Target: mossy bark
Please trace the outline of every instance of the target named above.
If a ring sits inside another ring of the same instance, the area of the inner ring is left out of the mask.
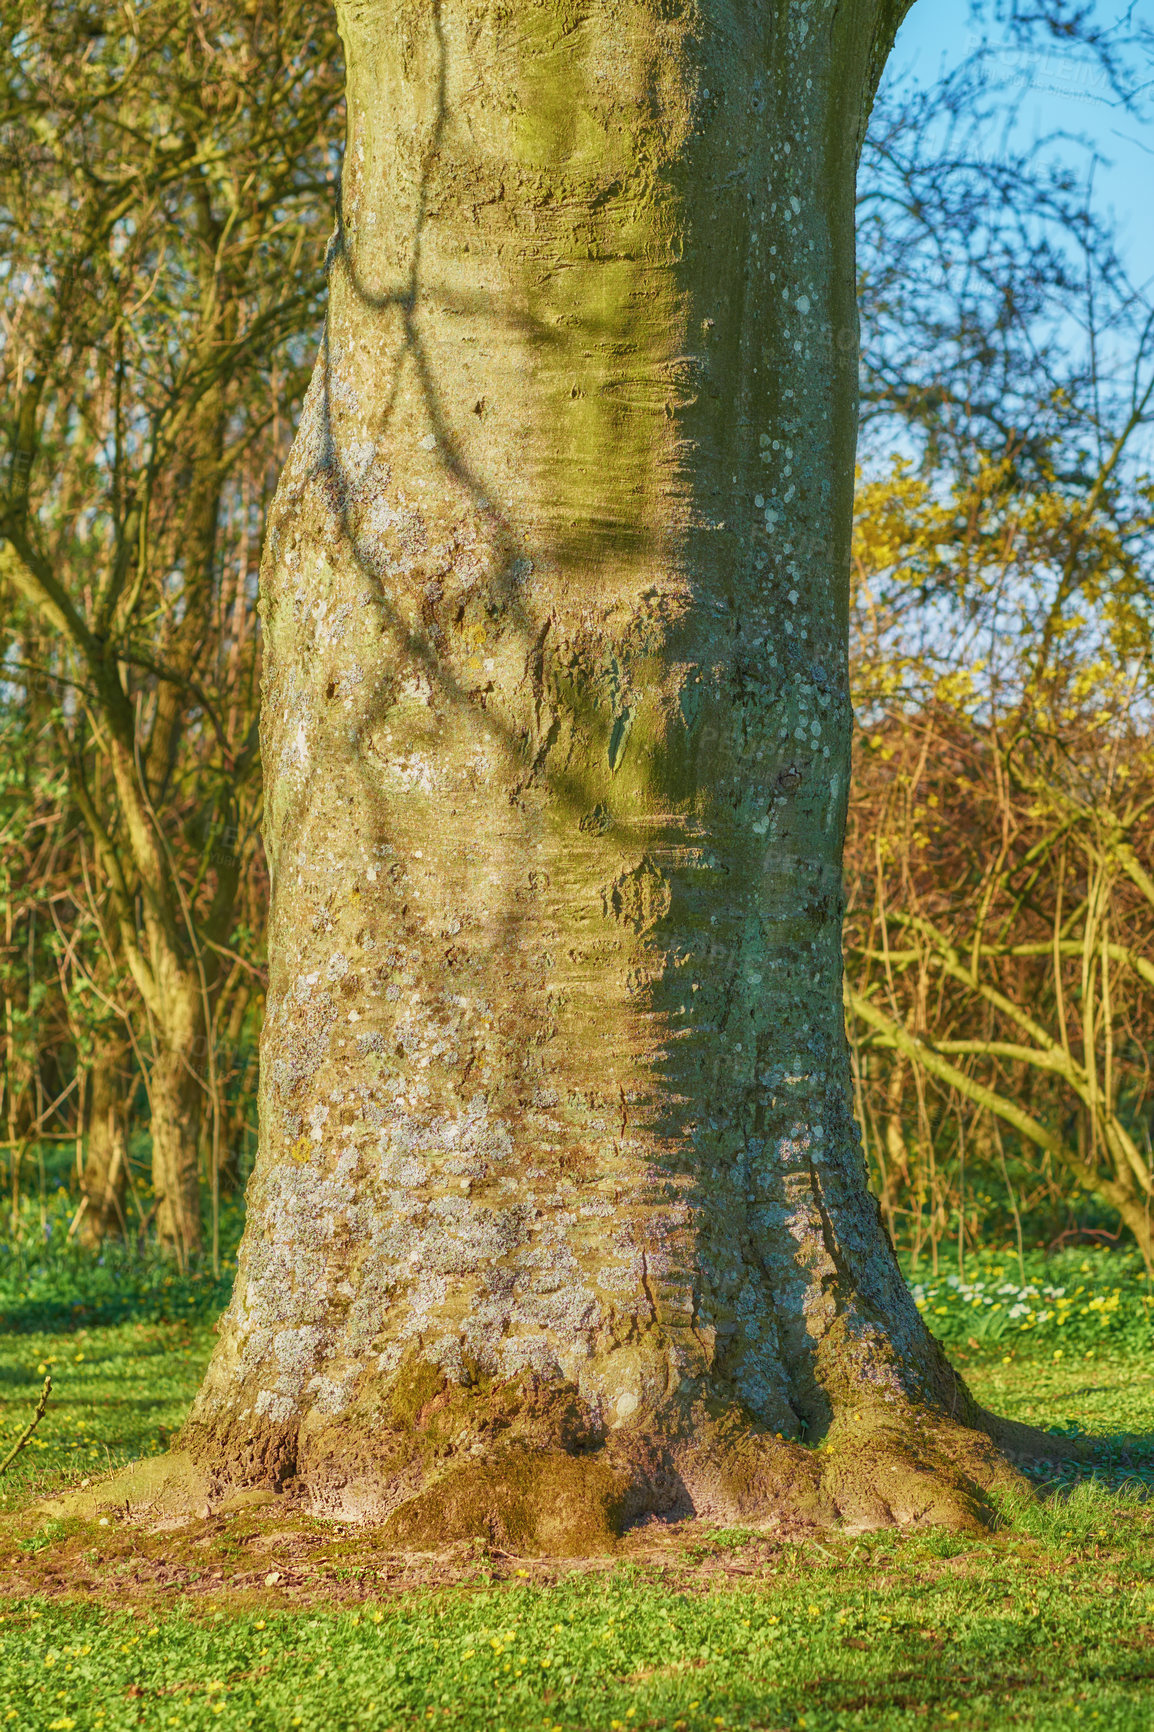
[[[978,1414],[916,1313],[868,1190],[852,1101],[841,993],[841,856],[852,721],[847,681],[847,596],[856,424],[854,169],[874,85],[904,6],[861,0],[728,4],[345,2],[350,128],[324,344],[270,523],[263,577],[266,667],[262,728],[272,892],[260,1144],[234,1298],[185,1440],[219,1485],[296,1479],[321,1509],[386,1515],[410,1542],[481,1531],[583,1549],[646,1510],[857,1520],[969,1518],[998,1465],[985,1441],[950,1442]]]

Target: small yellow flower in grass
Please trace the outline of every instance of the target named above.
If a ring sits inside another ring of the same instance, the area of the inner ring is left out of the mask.
[[[376,1610],[372,1616],[372,1621],[375,1625],[379,1625],[383,1620],[383,1612]]]
[[[518,1569],[514,1572],[517,1577],[527,1578],[530,1573],[526,1570],[522,1569]]]
[[[257,1621],[254,1627],[259,1630],[266,1628],[266,1621],[262,1619]]]
[[[812,1604],[807,1607],[809,1617],[814,1617],[819,1616],[821,1611],[819,1606]]]

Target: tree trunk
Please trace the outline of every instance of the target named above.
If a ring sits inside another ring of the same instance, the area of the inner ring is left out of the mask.
[[[1000,1463],[978,1410],[919,1319],[866,1188],[842,1016],[840,865],[850,756],[847,609],[857,378],[853,224],[855,164],[870,98],[905,0],[680,9],[653,5],[350,4],[341,9],[349,77],[349,137],[324,345],[272,516],[263,575],[267,668],[262,725],[272,891],[259,1153],[233,1303],[185,1438],[215,1486],[295,1478],[322,1511],[385,1515],[398,1543],[485,1532],[505,1545],[587,1550],[647,1510],[758,1520],[971,1521]]]
[[[86,1201],[77,1232],[81,1243],[93,1248],[109,1236],[128,1236],[125,1203],[128,1175],[127,1129],[130,1117],[131,1090],[130,1049],[124,1040],[112,1039],[97,1048],[88,1072],[88,1121],[81,1194]]]
[[[902,1196],[909,1196],[914,1187],[908,1147],[905,1137],[903,1121],[905,1066],[901,1055],[895,1055],[887,1078],[885,1108],[884,1131],[886,1154],[886,1191],[882,1199],[883,1209],[891,1225],[891,1238],[893,1235],[893,1219]]]
[[[159,1245],[174,1256],[183,1268],[201,1248],[203,1239],[200,1204],[200,1127],[204,1103],[206,1064],[206,1040],[200,997],[193,980],[170,969],[162,978],[167,989],[155,1018],[157,1042],[149,1073],[152,1152],[152,1181],[156,1204],[156,1229]]]
[[[123,714],[121,734],[112,738],[110,757],[139,890],[140,932],[133,898],[119,859],[107,849],[105,856],[115,890],[121,951],[148,1013],[152,1050],[147,1070],[156,1228],[159,1245],[183,1266],[202,1246],[199,1181],[199,1130],[207,1067],[207,1037],[202,980],[185,947],[192,934],[176,868],[162,839],[151,797],[139,776],[139,766]]]
[[[1154,1206],[1149,1199],[1141,1195],[1132,1180],[1126,1185],[1099,1186],[1099,1194],[1117,1210],[1123,1225],[1132,1233],[1143,1259],[1148,1275],[1154,1276]]]
[[[183,1268],[202,1245],[199,1170],[199,1131],[201,1108],[201,1086],[195,1074],[190,1074],[188,1052],[164,1048],[155,1057],[150,1073],[152,1160],[152,1181],[156,1204],[155,1228],[160,1246],[174,1255]]]

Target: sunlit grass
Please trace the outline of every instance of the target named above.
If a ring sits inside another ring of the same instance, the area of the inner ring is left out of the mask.
[[[0,1484],[8,1534],[0,1530],[0,1570],[27,1595],[0,1604],[0,1725],[54,1732],[131,1728],[460,1728],[480,1732],[760,1729],[953,1728],[1150,1732],[1154,1724],[1154,1507],[1144,1499],[1154,1457],[1154,1360],[1113,1321],[1083,1344],[1068,1326],[1057,1347],[1041,1328],[972,1347],[955,1331],[952,1349],[975,1393],[991,1407],[1041,1426],[1109,1435],[1097,1477],[1046,1497],[1002,1504],[998,1529],[978,1540],[941,1533],[824,1536],[819,1546],[699,1529],[681,1541],[667,1534],[615,1566],[543,1568],[479,1551],[440,1572],[434,1562],[400,1585],[393,1561],[373,1551],[372,1537],[277,1516],[137,1539],[129,1528],[41,1520],[29,1514],[29,1499],[166,1446],[197,1385],[215,1338],[191,1277],[154,1288],[148,1319],[69,1327],[68,1270],[45,1254],[20,1318],[55,1324],[0,1334],[0,1444],[21,1429],[47,1371],[54,1394],[35,1441]],[[1095,1293],[1118,1286],[1116,1265],[1079,1258],[1101,1274]]]
[[[53,1388],[47,1411],[30,1444],[0,1481],[0,1510],[20,1503],[31,1490],[45,1491],[111,1470],[134,1458],[162,1451],[182,1421],[202,1375],[215,1338],[210,1323],[130,1323],[69,1333],[0,1334],[0,1443],[18,1433],[27,1420],[46,1373],[52,1376]]]
[[[1149,1346],[1154,1338],[1154,1288],[1137,1251],[1077,1248],[1055,1253],[1030,1251],[1021,1258],[991,1249],[967,1256],[964,1274],[942,1262],[938,1276],[927,1272],[924,1259],[916,1271],[905,1259],[907,1275],[918,1307],[933,1332],[949,1347],[966,1346],[1039,1351],[1043,1344],[1059,1354],[1084,1354],[1106,1348],[1130,1351]]]
[[[1054,1551],[1038,1537],[962,1547],[942,1536],[846,1546],[833,1561],[804,1546],[785,1547],[748,1582],[676,1580],[676,1573],[632,1564],[602,1575],[571,1574],[545,1587],[516,1579],[488,1584],[481,1569],[469,1586],[338,1610],[226,1609],[206,1603],[132,1613],[43,1600],[13,1608],[0,1626],[0,1714],[30,1728],[227,1727],[382,1728],[425,1725],[517,1731],[648,1728],[672,1732],[710,1732],[716,1728],[1010,1727],[1058,1728],[1078,1724],[1148,1732],[1154,1692],[1154,1567],[1148,1543],[1118,1533],[1108,1557],[1071,1532]],[[741,1563],[740,1538],[729,1535],[726,1561]]]

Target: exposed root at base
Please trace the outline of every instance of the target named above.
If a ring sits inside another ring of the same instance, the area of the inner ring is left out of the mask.
[[[612,1555],[631,1526],[652,1515],[797,1534],[835,1528],[854,1533],[883,1528],[943,1528],[976,1535],[991,1528],[997,1495],[1031,1493],[1009,1457],[1053,1459],[1085,1451],[1042,1433],[991,1418],[989,1433],[921,1412],[859,1411],[837,1420],[824,1443],[816,1449],[758,1432],[733,1412],[707,1416],[698,1409],[672,1437],[622,1429],[595,1447],[534,1447],[516,1436],[489,1453],[424,1464],[422,1475],[372,1472],[364,1455],[345,1468],[331,1456],[313,1463],[296,1479],[244,1484],[226,1481],[185,1450],[139,1463],[88,1489],[44,1503],[45,1513],[91,1519],[105,1512],[162,1526],[197,1517],[231,1515],[266,1503],[306,1509],[313,1516],[374,1526],[388,1550],[424,1552],[471,1539],[519,1556],[588,1557]]]

